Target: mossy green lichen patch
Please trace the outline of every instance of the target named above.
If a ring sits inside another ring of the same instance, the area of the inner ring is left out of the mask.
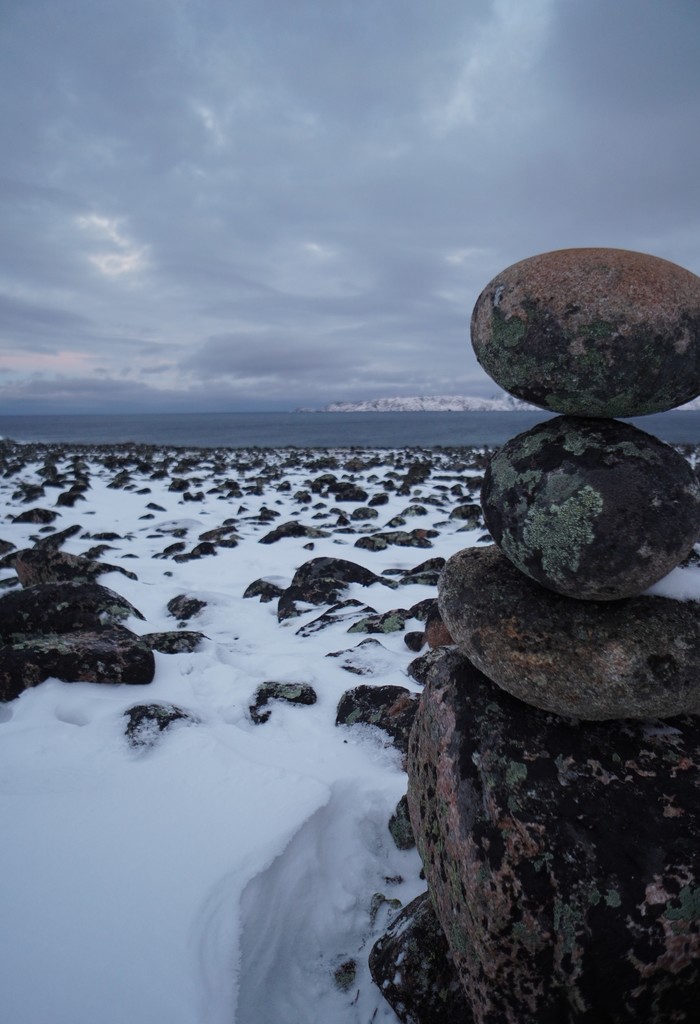
[[[528,549],[541,552],[542,568],[552,579],[564,582],[579,568],[583,551],[595,538],[595,520],[603,510],[602,496],[591,485],[586,485],[560,505],[555,504],[542,508],[536,506],[530,509],[523,527],[523,541]]]

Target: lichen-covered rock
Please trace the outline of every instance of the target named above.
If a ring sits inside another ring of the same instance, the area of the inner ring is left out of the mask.
[[[316,605],[337,603],[342,595],[352,583],[356,583],[366,587],[375,583],[394,588],[395,584],[358,564],[344,559],[328,557],[317,557],[303,563],[296,571],[289,587],[281,594],[278,604],[278,620],[283,621],[288,618],[302,614],[296,603]]]
[[[668,261],[639,253],[613,249],[585,248],[549,252],[521,261],[501,272],[486,286],[475,304],[471,326],[472,341],[479,363],[498,384],[515,396],[552,411],[581,416],[632,416],[663,411],[683,404],[700,394],[700,277]]]
[[[409,531],[384,531],[361,537],[355,543],[355,547],[362,548],[373,551],[381,551],[392,545],[407,547],[427,548],[432,547],[432,538],[438,536],[438,531],[430,529],[416,529]]]
[[[52,677],[68,682],[148,684],[153,680],[155,669],[154,655],[149,646],[125,627],[111,626],[103,629],[37,636],[28,636],[17,642],[0,646],[0,701],[12,700],[24,690]]]
[[[138,577],[134,573],[119,566],[101,562],[81,556],[58,550],[49,544],[40,544],[32,548],[18,551],[15,556],[14,566],[22,586],[28,587],[45,583],[75,580],[92,580],[105,573],[117,571],[134,580]]]
[[[135,705],[124,712],[124,716],[127,720],[125,734],[130,745],[137,749],[146,749],[154,746],[163,732],[169,729],[176,722],[192,724],[198,722],[196,716],[180,707],[170,704],[153,703]]]
[[[411,614],[409,610],[402,608],[396,608],[383,613],[374,613],[364,617],[348,628],[347,633],[362,633],[377,634],[395,632],[402,630]]]
[[[27,634],[44,633],[65,633],[75,630],[99,629],[105,625],[121,623],[131,616],[143,620],[143,615],[123,597],[110,589],[94,582],[68,581],[59,583],[45,583],[8,593],[0,597],[0,641],[11,642]]]
[[[546,587],[579,599],[611,600],[638,595],[680,563],[691,550],[700,532],[700,482],[684,457],[662,441],[630,425],[615,420],[556,417],[512,438],[494,455],[485,475],[481,496],[485,520],[492,537],[517,568]]]
[[[388,826],[389,831],[398,849],[403,850],[413,849],[416,845],[409,814],[407,796],[406,794],[399,799],[394,812],[389,821]]]
[[[408,738],[417,707],[417,697],[406,688],[393,685],[375,686],[363,684],[344,693],[338,705],[335,725],[374,725],[386,732],[392,739],[394,745],[405,755],[408,748]]]
[[[314,689],[309,684],[299,683],[289,683],[270,681],[261,684],[256,690],[253,703],[249,706],[249,711],[252,721],[256,724],[263,724],[270,718],[271,710],[268,706],[271,701],[275,700],[293,704],[311,705],[317,702],[317,695]]]
[[[613,602],[576,601],[543,588],[516,570],[495,546],[462,550],[448,560],[439,585],[439,601],[443,619],[459,649],[487,676],[505,690],[529,704],[565,716],[588,719],[668,717],[686,713],[700,713],[700,603],[647,595]]]
[[[408,758],[410,815],[433,900],[478,1024],[661,1024],[696,1021],[700,995],[700,720],[575,723],[524,705],[498,689],[456,651],[446,651],[432,671],[416,717]]]
[[[408,904],[373,947],[369,957],[369,967],[372,978],[403,1024],[473,1024],[473,1018],[448,948],[444,933],[437,919],[427,891]]]
[[[194,652],[207,637],[202,632],[178,630],[150,633],[141,635],[141,640],[145,643],[154,651],[165,654],[188,653]]]

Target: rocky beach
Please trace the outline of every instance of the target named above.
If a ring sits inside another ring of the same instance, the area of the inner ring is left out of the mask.
[[[116,1022],[265,1022],[396,1020],[368,970],[369,951],[395,915],[425,889],[407,821],[394,813],[406,790],[405,751],[422,675],[409,668],[444,639],[436,614],[436,580],[446,557],[462,546],[487,541],[477,498],[487,454],[481,449],[206,449],[1,443],[0,489],[2,505],[0,769],[3,834],[2,990],[7,1019],[22,1024],[44,1019]]]
[[[437,609],[437,581],[446,559],[463,549],[494,551],[478,501],[489,453],[484,449],[206,449],[2,443],[2,506],[0,770],[3,823],[2,997],[13,1024],[34,1024],[39,1019],[199,1022],[282,1024],[409,1020],[411,989],[419,975],[426,990],[413,994],[424,1020],[439,991],[436,1021],[464,1011],[464,1000],[446,947],[437,961],[443,977],[425,970],[425,943],[442,949],[406,812],[406,753],[419,698],[428,675],[448,671],[457,655]],[[643,599],[688,609],[700,598],[700,571],[695,550]],[[409,955],[406,920],[424,922],[429,937]],[[685,447],[677,456],[695,468],[698,452]],[[499,689],[481,676],[491,702],[501,700]]]

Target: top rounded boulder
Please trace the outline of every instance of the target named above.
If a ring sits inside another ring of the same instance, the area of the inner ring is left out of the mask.
[[[514,264],[497,275],[481,293],[474,308],[471,325],[472,341],[479,363],[500,386],[518,398],[551,411],[579,416],[612,417],[642,415],[672,409],[700,395],[700,277],[664,259],[625,250],[598,248],[578,248],[544,253]]]

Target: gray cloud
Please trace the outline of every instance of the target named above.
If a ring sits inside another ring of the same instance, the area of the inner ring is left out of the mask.
[[[0,370],[0,397],[26,411],[94,402],[101,408],[147,408],[321,404],[333,399],[434,391],[495,393],[470,353],[467,322],[480,289],[502,268],[535,252],[572,245],[611,245],[653,252],[700,272],[700,136],[700,71],[696,57],[700,10],[694,0],[661,5],[655,0],[435,0],[371,0],[354,4],[244,0],[166,0],[161,5],[125,0],[117,7],[84,0],[31,0],[5,8],[0,43],[0,214],[5,242],[0,250],[0,350],[10,356]]]

